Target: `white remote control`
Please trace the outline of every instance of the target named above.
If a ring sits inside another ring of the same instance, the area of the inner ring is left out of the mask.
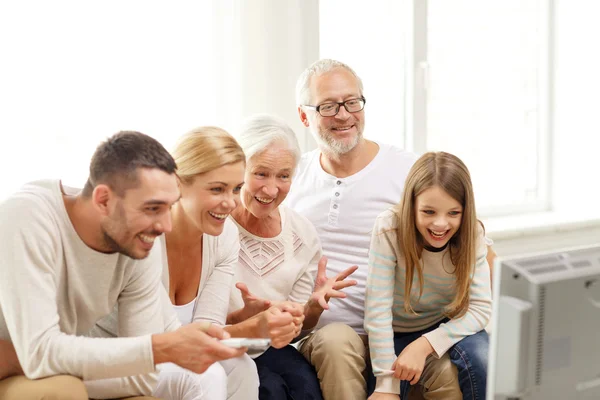
[[[384,376],[388,375],[392,375],[396,372],[393,370],[384,370],[380,371],[380,374]]]
[[[229,339],[220,340],[220,344],[221,343],[229,347],[236,348],[240,348],[245,347],[249,349],[256,350],[266,350],[270,345],[270,339],[261,338],[257,339],[247,338],[231,338]]]

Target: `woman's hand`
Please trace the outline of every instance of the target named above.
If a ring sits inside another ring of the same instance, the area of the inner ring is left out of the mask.
[[[259,313],[268,309],[272,305],[270,300],[260,298],[251,293],[245,284],[239,281],[235,286],[241,293],[242,298],[244,305],[242,313],[245,319],[249,318]]]
[[[327,263],[327,258],[323,255],[318,264],[317,276],[315,280],[315,288],[308,302],[310,307],[314,307],[318,305],[323,311],[329,309],[328,302],[331,298],[345,298],[347,295],[340,290],[353,286],[358,283],[354,280],[347,280],[348,277],[358,269],[358,266],[352,266],[333,277],[328,278],[326,269]]]
[[[256,316],[259,318],[259,337],[271,338],[271,346],[275,348],[281,348],[289,344],[299,333],[303,319],[303,315],[301,318],[296,317],[291,313],[287,311],[283,311],[277,306],[273,306]],[[300,322],[300,327],[299,329],[296,323],[297,318]]]
[[[394,370],[393,376],[398,379],[410,381],[411,386],[418,383],[422,374],[427,356],[433,352],[433,348],[427,339],[422,336],[411,343],[402,351],[392,366],[392,370]]]
[[[242,300],[244,304],[244,307],[228,314],[226,322],[228,324],[237,324],[255,316],[262,312],[267,310],[273,303],[269,300],[261,298],[252,294],[244,283],[238,282],[235,286],[241,293]]]

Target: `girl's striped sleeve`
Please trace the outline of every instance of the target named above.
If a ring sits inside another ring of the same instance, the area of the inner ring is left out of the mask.
[[[377,218],[373,230],[369,254],[369,269],[367,281],[365,304],[365,329],[368,335],[371,360],[374,374],[378,378],[375,391],[379,392],[400,394],[400,381],[389,374],[384,374],[385,370],[390,370],[396,358],[394,348],[392,322],[392,311],[397,260],[393,244],[396,239],[396,234],[392,226],[395,216],[390,211],[386,211]]]

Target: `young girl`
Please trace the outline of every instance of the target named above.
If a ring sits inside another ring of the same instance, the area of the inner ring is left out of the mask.
[[[414,164],[406,180],[403,197],[399,205],[381,214],[375,222],[370,249],[365,314],[365,328],[368,334],[373,371],[377,379],[375,391],[370,400],[392,399],[407,398],[409,386],[419,382],[429,355],[439,358],[447,353],[457,369],[459,382],[464,399],[484,399],[486,391],[488,337],[484,329],[491,315],[490,271],[486,259],[486,248],[483,230],[476,217],[472,185],[469,173],[463,162],[452,154],[431,152],[424,155]]]

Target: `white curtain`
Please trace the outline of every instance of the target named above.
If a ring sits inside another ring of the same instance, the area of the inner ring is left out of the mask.
[[[298,129],[294,97],[294,82],[300,71],[318,56],[318,30],[309,27],[318,25],[317,1],[185,1],[171,2],[140,0],[89,2],[58,0],[50,2],[24,0],[0,3],[0,132],[2,139],[0,150],[0,200],[28,181],[45,178],[62,178],[67,185],[82,186],[86,180],[89,160],[98,143],[119,130],[137,130],[153,136],[170,149],[178,136],[199,125],[218,125],[233,131],[242,118],[256,112],[272,112],[285,118]]]

